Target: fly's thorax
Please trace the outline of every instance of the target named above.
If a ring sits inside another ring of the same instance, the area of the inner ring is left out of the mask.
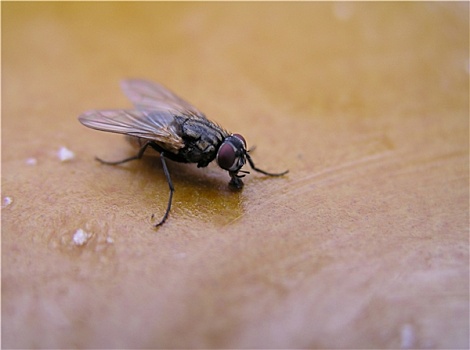
[[[230,136],[226,137],[221,145],[218,150],[216,159],[219,166],[223,169],[233,173],[236,173],[242,168],[246,161],[246,142],[242,135],[236,134],[231,134]]]
[[[212,122],[207,119],[195,118],[186,118],[181,124],[183,138],[188,138],[196,140],[202,140],[210,143],[215,145],[221,143],[229,134],[219,126]],[[179,120],[178,116],[176,119]]]
[[[206,119],[196,118],[189,118],[177,117],[176,120],[180,123],[181,127],[182,137],[185,143],[185,147],[178,153],[185,158],[187,162],[198,163],[199,168],[206,166],[215,159],[219,147],[223,141],[229,134],[217,125]]]

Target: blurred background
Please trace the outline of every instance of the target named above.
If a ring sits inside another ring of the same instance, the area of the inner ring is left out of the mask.
[[[281,3],[53,2],[2,2],[2,345],[6,348],[214,348],[469,348],[468,200],[469,30],[468,3],[418,2],[405,3],[307,2]],[[163,83],[225,128],[244,135],[259,167],[268,171],[291,170],[288,176],[274,179],[251,173],[242,192],[229,191],[227,174],[213,164],[206,169],[173,163],[169,166],[176,189],[170,220],[158,231],[152,230],[150,214],[162,214],[169,191],[157,157],[121,167],[104,167],[94,161],[94,155],[115,161],[136,152],[119,136],[90,130],[77,123],[78,114],[90,109],[131,107],[119,88],[119,80],[133,76]],[[90,234],[84,245],[77,245],[73,238],[79,228]],[[56,152],[66,146],[75,156],[63,163]]]

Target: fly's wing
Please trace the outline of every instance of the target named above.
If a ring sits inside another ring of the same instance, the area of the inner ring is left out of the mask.
[[[147,111],[125,110],[93,110],[84,113],[78,118],[81,123],[90,128],[103,131],[128,135],[137,137],[157,142],[165,149],[174,153],[185,146],[177,125],[174,121],[174,115],[169,111]]]
[[[130,99],[137,109],[142,110],[151,110],[162,111],[171,110],[180,115],[184,115],[190,118],[201,118],[206,119],[205,115],[196,108],[160,84],[140,79],[130,79],[121,81],[121,87],[126,96]]]

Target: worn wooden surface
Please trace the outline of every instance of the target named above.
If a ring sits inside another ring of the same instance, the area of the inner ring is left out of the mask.
[[[469,66],[468,3],[82,3],[2,3],[2,200],[9,196],[13,203],[2,208],[2,347],[40,348],[279,347],[469,348],[469,151]],[[157,157],[119,167],[100,166],[93,158],[120,159],[134,152],[121,136],[94,131],[81,126],[76,119],[81,112],[94,108],[125,108],[131,106],[119,90],[119,79],[140,76],[166,84],[229,130],[243,134],[250,145],[258,146],[252,155],[260,167],[272,171],[291,169],[285,178],[269,178],[253,173],[247,176],[244,190],[237,193],[227,189],[228,175],[214,164],[205,169],[173,163],[169,166],[176,188],[174,207],[167,224],[158,230],[152,229],[150,214],[162,215],[169,191]],[[79,227],[92,235],[85,245],[75,245],[72,238]],[[75,152],[75,159],[61,163],[56,154],[62,145]]]

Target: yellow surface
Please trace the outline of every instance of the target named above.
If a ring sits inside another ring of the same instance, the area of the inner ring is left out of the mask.
[[[9,196],[13,202],[2,209],[2,347],[40,348],[277,347],[469,348],[469,148],[469,36],[468,3],[2,3],[2,200]],[[130,108],[119,88],[120,78],[140,77],[164,83],[226,128],[245,135],[257,165],[269,171],[291,170],[285,178],[268,178],[254,172],[247,176],[243,192],[228,190],[228,174],[213,164],[205,169],[174,163],[168,164],[176,189],[173,209],[167,223],[158,230],[152,229],[150,215],[162,216],[169,192],[158,157],[118,167],[102,166],[93,159],[95,155],[115,161],[135,152],[121,136],[90,130],[79,124],[76,118],[83,111],[95,108]],[[92,235],[84,246],[73,245],[72,238],[79,227]],[[75,159],[62,163],[55,154],[64,145],[75,153]]]

